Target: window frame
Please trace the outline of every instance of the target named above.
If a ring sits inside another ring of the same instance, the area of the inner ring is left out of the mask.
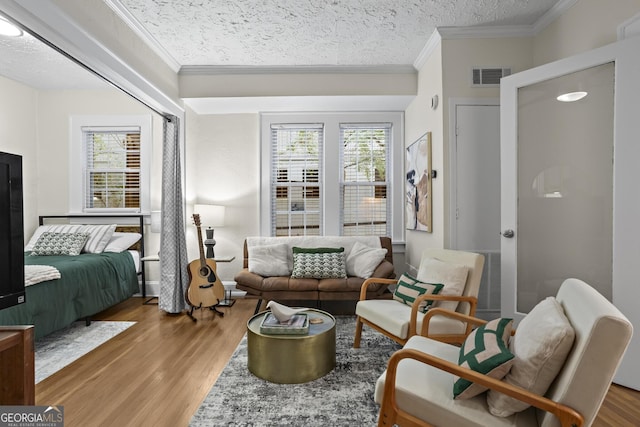
[[[152,131],[152,115],[77,115],[70,118],[70,156],[69,179],[69,214],[107,213],[118,214],[128,214],[133,213],[150,214],[150,182]],[[99,128],[119,130],[129,128],[140,128],[140,209],[124,208],[93,208],[85,209],[84,204],[88,192],[86,175],[87,162],[86,148],[84,144],[84,128]]]
[[[320,113],[261,113],[261,161],[260,206],[260,235],[271,236],[271,125],[284,124],[324,123],[324,142],[322,162],[323,167],[322,200],[322,235],[341,235],[341,220],[338,214],[341,205],[340,194],[340,157],[341,153],[340,142],[340,123],[393,123],[390,135],[388,179],[391,194],[390,213],[391,237],[393,241],[404,241],[403,182],[402,176],[404,153],[404,112],[390,111],[386,112],[342,112]]]

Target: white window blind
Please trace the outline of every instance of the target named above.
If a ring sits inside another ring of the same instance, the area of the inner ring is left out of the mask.
[[[387,172],[389,170],[391,123],[376,123],[356,124],[340,123],[341,168],[342,174],[340,182],[341,204],[341,234],[346,236],[361,235],[390,235],[391,231],[390,219],[391,215],[390,190],[390,185]]]
[[[322,235],[322,176],[323,124],[271,124],[271,236],[316,235]]]
[[[84,210],[114,209],[139,212],[141,208],[141,144],[139,127],[118,128],[83,127],[82,131],[86,156],[86,162]]]

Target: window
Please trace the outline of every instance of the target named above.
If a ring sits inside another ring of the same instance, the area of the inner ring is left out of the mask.
[[[403,240],[402,169],[403,156],[402,113],[373,113],[262,114],[262,203],[261,226],[263,235],[281,236],[300,235],[385,235],[397,240]],[[392,180],[394,169],[399,178]]]
[[[389,184],[386,179],[389,160],[389,155],[391,124],[354,124],[340,123],[341,168],[342,172],[340,185],[341,201],[341,234],[346,236],[353,235],[390,235],[390,202],[387,198]]]
[[[272,160],[271,199],[272,224],[271,231],[273,236],[310,235],[321,235],[321,211],[320,182],[323,134],[323,126],[316,124],[298,124],[294,125],[274,124],[271,128],[271,156]]]
[[[70,184],[70,212],[149,212],[149,180],[151,132],[151,116],[73,116],[72,121]]]
[[[113,128],[109,129],[89,128],[82,128],[86,157],[86,171],[84,175],[86,192],[85,193],[84,210],[97,209],[129,209],[140,210],[141,174],[140,128],[122,129]]]

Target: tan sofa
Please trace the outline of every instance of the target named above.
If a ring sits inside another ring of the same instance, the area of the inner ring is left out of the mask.
[[[289,301],[296,300],[308,300],[325,301],[346,300],[355,301],[359,299],[361,286],[365,279],[361,277],[350,277],[339,279],[293,278],[289,276],[275,276],[265,277],[249,271],[249,247],[245,239],[243,268],[235,277],[236,287],[252,296],[267,300]],[[348,257],[350,249],[358,238],[353,238],[338,236],[329,237],[325,240],[320,237],[310,238],[300,236],[299,240],[295,237],[277,238],[264,238],[263,244],[272,244],[276,242],[286,242],[291,246],[309,247],[310,241],[314,244],[332,247],[339,243],[344,249]],[[374,270],[371,277],[388,278],[395,278],[392,250],[392,243],[390,237],[379,237],[380,247],[387,250],[385,257]],[[371,298],[391,298],[391,292],[387,289],[388,285],[384,284],[376,284],[369,287],[367,295]]]

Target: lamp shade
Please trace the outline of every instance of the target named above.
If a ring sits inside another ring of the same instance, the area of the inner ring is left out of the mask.
[[[161,211],[151,211],[150,219],[151,221],[150,227],[150,231],[154,233],[159,233],[161,230]]]
[[[225,207],[220,205],[194,204],[194,213],[199,214],[200,216],[200,221],[201,225],[205,226],[214,227],[219,227],[224,226],[225,214]]]

